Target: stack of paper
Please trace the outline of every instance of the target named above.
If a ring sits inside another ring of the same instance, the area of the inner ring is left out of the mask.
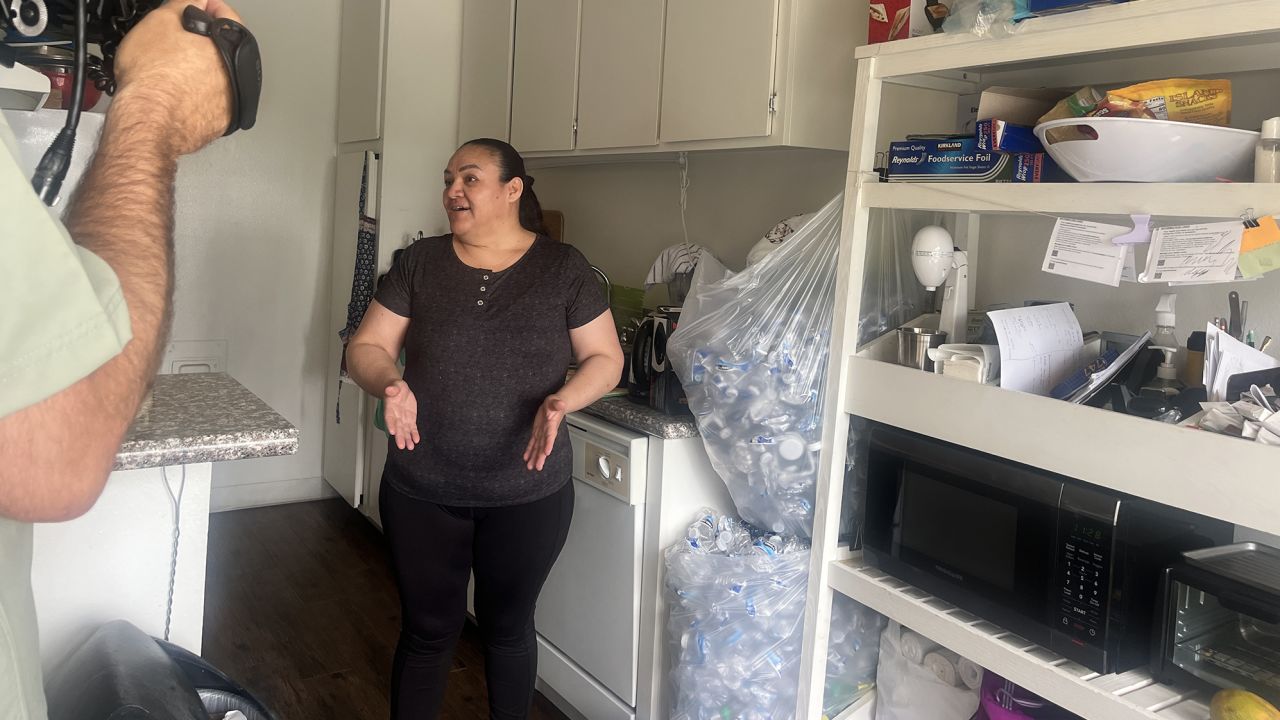
[[[1233,402],[1240,399],[1227,397],[1228,385],[1232,377],[1238,374],[1280,367],[1280,361],[1256,349],[1250,347],[1210,323],[1207,327],[1203,375],[1203,381],[1210,402]]]
[[[1085,364],[1083,337],[1078,321],[1068,303],[1045,305],[994,311],[988,313],[997,335],[1000,353],[1001,387],[1041,395],[1048,395],[1054,386]]]

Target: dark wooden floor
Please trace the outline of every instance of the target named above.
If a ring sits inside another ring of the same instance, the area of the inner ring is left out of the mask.
[[[213,514],[210,521],[203,656],[262,700],[283,720],[380,719],[389,717],[390,668],[400,621],[398,600],[382,537],[373,525],[340,499]],[[468,623],[457,650],[441,719],[462,720],[488,717],[482,653],[475,629]],[[566,717],[539,694],[532,718],[550,720]]]

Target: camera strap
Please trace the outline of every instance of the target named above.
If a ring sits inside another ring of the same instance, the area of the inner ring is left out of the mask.
[[[231,19],[221,18],[216,19],[194,5],[188,5],[183,12],[182,20],[183,26],[187,31],[208,37],[213,41],[225,63],[231,87],[231,119],[225,135],[230,135],[238,129],[248,130],[255,124],[261,89],[261,58],[256,38],[244,25]]]

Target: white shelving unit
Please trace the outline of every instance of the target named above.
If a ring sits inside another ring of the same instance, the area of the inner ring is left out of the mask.
[[[850,414],[870,418],[1166,504],[1186,508],[1269,533],[1280,534],[1280,486],[1276,473],[1280,452],[1270,448],[1094,409],[923,373],[886,362],[884,344],[856,348],[869,214],[874,209],[921,209],[978,215],[1012,213],[1084,216],[1142,214],[1169,217],[1236,218],[1249,208],[1260,214],[1280,212],[1280,189],[1250,184],[881,184],[873,172],[882,92],[887,83],[965,94],[993,86],[1076,87],[1087,84],[1113,85],[1164,77],[1246,73],[1280,69],[1280,19],[1275,0],[1135,0],[1127,3],[1027,21],[1008,38],[984,38],[962,34],[931,36],[860,48],[841,244],[831,364],[824,415],[824,454],[818,488],[798,718],[820,718],[832,592],[845,594],[1089,720],[1169,719],[1208,720],[1206,699],[1185,689],[1160,685],[1142,671],[1102,677],[871,568],[837,544]]]
[[[1033,689],[1043,697],[1086,718],[1146,718],[1150,720],[1205,720],[1208,716],[1207,699],[1201,694],[1155,683],[1147,672],[1139,670],[1119,674],[1101,675],[1057,655],[1033,643],[979,619],[893,577],[853,560],[833,564],[829,581],[832,588],[900,622],[1022,686]]]

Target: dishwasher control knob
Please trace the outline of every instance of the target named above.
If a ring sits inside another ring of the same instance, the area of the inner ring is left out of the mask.
[[[617,466],[614,471],[613,480],[621,484],[623,481],[623,469],[621,466]]]
[[[612,465],[607,457],[602,455],[598,457],[597,463],[600,476],[605,479],[610,478],[612,473]]]

